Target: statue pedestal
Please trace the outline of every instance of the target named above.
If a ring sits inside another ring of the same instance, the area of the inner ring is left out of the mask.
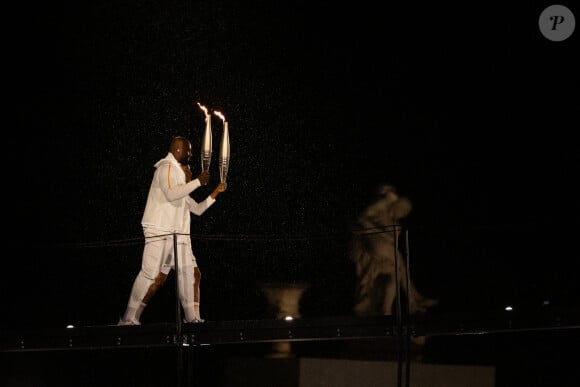
[[[300,318],[300,300],[305,290],[310,286],[304,283],[265,283],[261,285],[261,289],[271,307],[273,308],[276,319],[287,319]],[[269,357],[279,358],[292,356],[291,342],[287,341],[278,341],[273,344],[273,352]]]
[[[399,365],[397,361],[320,358],[309,358],[299,357],[278,359],[241,357],[229,359],[226,373],[228,380],[227,387],[248,386],[248,380],[252,381],[252,385],[262,387],[270,386],[287,387],[310,387],[321,386],[344,387],[360,386],[371,387],[377,386],[386,387],[394,387],[399,386],[398,379]],[[418,362],[411,362],[411,368],[410,387],[494,387],[496,383],[496,366],[442,364],[433,364]]]

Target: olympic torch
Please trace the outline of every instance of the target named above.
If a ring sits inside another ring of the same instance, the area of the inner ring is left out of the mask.
[[[211,116],[208,112],[207,108],[198,102],[199,107],[204,111],[205,115],[205,121],[206,125],[202,135],[201,144],[201,161],[202,171],[209,171],[211,161],[212,149],[212,139],[211,120]]]
[[[214,111],[215,114],[222,119],[224,127],[222,135],[219,159],[220,183],[226,183],[227,176],[229,167],[230,151],[228,123],[225,119],[224,115],[218,111]]]

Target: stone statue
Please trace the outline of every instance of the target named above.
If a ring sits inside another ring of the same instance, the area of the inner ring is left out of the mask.
[[[415,287],[411,278],[407,281],[407,267],[405,257],[398,248],[401,232],[400,220],[408,216],[413,206],[408,198],[399,196],[393,186],[384,184],[378,188],[375,200],[361,212],[357,219],[356,226],[354,230],[351,248],[351,258],[356,266],[357,283],[354,310],[355,314],[363,316],[368,315],[391,315],[393,311],[397,288],[395,274],[395,258],[398,257],[399,281],[402,290],[409,298],[409,313],[425,312],[428,308],[436,305],[438,300],[426,298]]]

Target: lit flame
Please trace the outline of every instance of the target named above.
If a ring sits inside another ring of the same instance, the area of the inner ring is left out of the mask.
[[[198,102],[197,101],[198,106],[204,111],[206,116],[208,115],[208,109],[204,106],[202,105]]]
[[[217,111],[214,111],[214,114],[221,118],[224,123],[226,121],[224,116],[221,112]]]

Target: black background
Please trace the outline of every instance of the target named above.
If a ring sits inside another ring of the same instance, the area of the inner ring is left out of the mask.
[[[415,206],[405,225],[409,231],[412,274],[422,292],[441,300],[440,310],[496,310],[511,302],[533,310],[546,304],[577,305],[577,256],[575,240],[579,210],[577,196],[578,61],[573,54],[577,33],[561,43],[545,40],[538,28],[538,15],[547,4],[532,1],[510,6],[489,3],[409,5],[336,4],[315,6],[302,0],[279,5],[264,1],[247,4],[141,1],[124,3],[100,1],[91,5],[68,2],[13,6],[7,12],[5,56],[5,164],[6,258],[3,298],[8,311],[4,325],[36,325],[40,315],[44,324],[114,324],[122,312],[141,259],[142,241],[140,221],[155,162],[165,156],[172,135],[186,135],[198,150],[205,117],[196,102],[224,113],[229,123],[231,154],[228,189],[209,212],[191,221],[194,250],[203,273],[202,288],[206,318],[215,320],[265,317],[261,282],[306,282],[311,285],[302,302],[305,316],[350,314],[355,280],[347,249],[351,223],[382,181],[392,183]],[[142,318],[146,321],[171,321],[174,298],[170,281]],[[193,193],[202,200],[218,181],[217,158],[222,122],[213,118],[212,184]],[[199,172],[199,160],[194,157],[192,169]]]
[[[411,274],[419,290],[441,302],[430,314],[498,312],[509,304],[521,315],[541,317],[546,308],[578,309],[578,152],[578,30],[564,42],[550,42],[539,33],[538,17],[549,2],[389,3],[236,2],[108,1],[93,2],[30,2],[3,6],[4,137],[3,142],[4,262],[0,284],[1,328],[41,328],[74,325],[115,325],[125,308],[131,285],[140,265],[143,239],[140,222],[155,162],[166,155],[171,136],[186,135],[199,150],[204,117],[196,102],[224,113],[229,123],[231,154],[228,189],[204,216],[192,219],[192,245],[202,272],[202,316],[211,321],[273,318],[260,287],[265,282],[307,283],[309,287],[302,298],[301,311],[304,317],[351,315],[356,281],[347,249],[353,220],[367,204],[378,184],[389,182],[413,202],[413,212],[403,223],[408,234]],[[554,333],[434,337],[424,349],[425,362],[497,365],[496,385],[573,385],[572,335]],[[41,380],[99,385],[105,383],[167,385],[173,378],[175,356],[164,352],[114,353],[91,351],[84,353],[6,355],[4,379],[38,375]],[[198,353],[208,361],[195,363],[197,382],[219,385],[224,358],[239,352],[265,351],[263,346],[205,347]],[[172,275],[142,315],[143,324],[175,320],[174,279]],[[217,116],[213,121],[212,182],[192,195],[201,201],[219,179],[217,159],[222,126]],[[305,353],[325,351],[335,357],[345,348],[340,343],[306,345]],[[123,378],[110,375],[139,369]],[[193,171],[199,172],[199,161],[194,156]]]

